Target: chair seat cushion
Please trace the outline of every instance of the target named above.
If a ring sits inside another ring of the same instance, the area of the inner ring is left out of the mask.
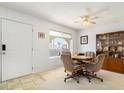
[[[74,70],[77,71],[81,70],[82,68],[83,67],[79,64],[74,64]]]

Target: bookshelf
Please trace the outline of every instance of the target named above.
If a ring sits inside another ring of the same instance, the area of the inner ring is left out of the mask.
[[[124,73],[124,31],[119,31],[115,32],[112,32],[108,33],[98,34],[96,36],[96,53],[97,55],[103,53],[107,54],[106,55],[106,57],[103,65],[103,69],[109,70],[114,72],[123,73]]]

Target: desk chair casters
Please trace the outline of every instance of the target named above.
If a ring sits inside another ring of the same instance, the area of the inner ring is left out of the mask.
[[[91,74],[93,75],[87,75],[87,77],[89,81],[89,83],[91,83],[91,79],[94,78],[99,79],[102,83],[103,81],[103,79],[96,76],[98,75],[94,74]]]
[[[99,79],[102,83],[103,81],[103,79],[98,77],[97,78],[96,72],[100,71],[101,69],[105,58],[105,54],[100,54],[95,58],[94,62],[92,62],[89,64],[87,64],[85,65],[86,69],[86,74],[89,81],[90,83],[91,81],[91,79],[94,78]]]
[[[79,83],[79,79],[75,77],[79,75],[77,74],[71,74],[73,75],[67,74],[68,78],[67,76],[64,80],[65,83],[67,81],[65,80],[72,78],[76,80],[77,82],[78,83]]]
[[[79,77],[81,72],[82,72],[83,67],[82,66],[81,64],[78,64],[74,62],[71,56],[71,53],[70,52],[66,52],[62,51],[61,58],[62,61],[65,69],[65,72],[67,72],[67,71],[71,73],[71,74],[66,73],[68,74],[65,76],[67,76],[64,80],[65,83],[67,81],[65,80],[72,78],[76,80],[78,84],[79,82],[79,78],[75,78],[78,77]]]

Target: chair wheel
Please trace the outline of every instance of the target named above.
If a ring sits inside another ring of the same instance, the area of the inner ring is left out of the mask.
[[[76,82],[79,83],[79,80]]]
[[[66,82],[66,79],[64,79],[64,82]]]
[[[69,76],[69,74],[66,75]]]
[[[91,80],[89,80],[89,83],[91,83]]]
[[[103,80],[100,81],[103,82]]]

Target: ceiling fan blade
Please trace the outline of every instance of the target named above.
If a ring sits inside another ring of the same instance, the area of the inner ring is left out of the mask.
[[[95,19],[101,18],[96,16],[91,18],[94,20]]]
[[[92,21],[89,23],[95,24],[97,23]]]
[[[94,15],[102,13],[109,10],[109,8],[106,8],[99,10],[92,14]]]

